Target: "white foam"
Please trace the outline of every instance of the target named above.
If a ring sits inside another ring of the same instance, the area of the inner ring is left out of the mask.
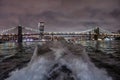
[[[65,65],[72,71],[74,76],[76,80],[112,80],[112,78],[107,75],[106,71],[102,69],[98,69],[90,60],[86,53],[84,52],[80,52],[80,55],[75,55],[70,51],[66,48],[63,47],[65,46],[55,48],[55,46],[50,48],[53,50],[53,53],[45,53],[49,55],[47,55],[37,56],[37,51],[38,47],[36,48],[33,56],[31,61],[28,65],[28,66],[22,69],[14,71],[10,74],[11,76],[5,80],[47,80],[47,78],[49,75],[48,73],[52,66],[57,63],[61,65]],[[58,78],[60,79],[56,79],[58,80],[62,80],[62,78]],[[51,55],[49,59],[47,56]],[[57,68],[55,69],[53,70],[57,70]],[[51,73],[54,71],[49,72]],[[52,57],[54,56],[55,58]],[[60,66],[57,67],[59,68]],[[64,76],[63,74],[62,76]]]

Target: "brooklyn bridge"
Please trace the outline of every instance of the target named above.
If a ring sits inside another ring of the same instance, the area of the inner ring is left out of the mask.
[[[59,32],[46,32],[44,29],[44,22],[40,22],[39,24],[38,22],[38,28],[34,29],[36,28],[32,28],[24,26],[18,25],[20,26],[9,28],[10,29],[5,29],[1,31],[0,32],[0,41],[4,41],[2,42],[7,41],[19,42],[28,41],[40,41],[44,40],[51,41],[56,40],[60,37],[64,37],[67,40],[104,40],[106,38],[113,39],[119,37],[120,37],[120,34],[110,32],[110,31],[100,28],[102,27],[97,27],[83,31],[75,32],[61,32],[63,31]]]

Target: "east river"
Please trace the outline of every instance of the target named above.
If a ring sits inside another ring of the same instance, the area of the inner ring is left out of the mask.
[[[120,71],[119,73],[120,67],[120,41],[78,41],[80,42],[76,42],[72,44],[82,44],[85,48],[86,52],[89,56],[91,60],[95,65],[96,66],[101,69],[105,69],[109,76],[110,75],[113,79],[114,80],[119,80],[120,78]],[[7,78],[9,79],[7,80],[12,80],[8,78],[9,73],[10,72],[16,69],[16,68],[20,69],[26,66],[29,61],[30,63],[30,60],[34,52],[36,45],[40,45],[43,43],[39,42],[25,42],[21,44],[16,43],[12,42],[8,42],[4,43],[0,43],[0,80],[5,80],[3,79]],[[88,80],[86,79],[80,79],[83,80]],[[47,80],[51,80],[53,79],[49,79]],[[70,79],[73,80],[75,79]],[[92,79],[87,79],[90,80]],[[36,78],[35,80],[37,80]],[[95,80],[94,78],[93,80]],[[110,80],[109,78],[108,80]]]

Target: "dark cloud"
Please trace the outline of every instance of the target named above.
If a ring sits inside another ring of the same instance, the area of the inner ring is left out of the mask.
[[[46,30],[49,31],[76,31],[83,30],[91,28],[98,26],[100,26],[111,31],[120,29],[120,7],[120,1],[118,0],[0,0],[0,28],[9,28],[13,26],[16,26],[20,24],[24,26],[28,26],[30,27],[37,28],[37,23],[41,21],[44,21],[46,26]]]
[[[120,20],[120,9],[114,9],[111,13],[112,16],[117,19]]]

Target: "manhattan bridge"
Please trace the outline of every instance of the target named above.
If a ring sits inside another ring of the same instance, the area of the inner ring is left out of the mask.
[[[120,37],[120,34],[113,33],[107,30],[103,29],[99,27],[94,28],[83,31],[75,32],[48,32],[44,31],[44,22],[40,22],[39,24],[38,22],[38,27],[37,29],[24,26],[20,26],[14,27],[7,29],[3,29],[5,30],[0,31],[0,41],[14,41],[18,42],[27,41],[39,41],[43,39],[46,40],[50,41],[51,40],[55,40],[60,37],[63,37],[67,39],[78,40],[97,40],[99,39],[104,40],[106,38],[113,38]],[[28,40],[29,39],[31,40]]]

